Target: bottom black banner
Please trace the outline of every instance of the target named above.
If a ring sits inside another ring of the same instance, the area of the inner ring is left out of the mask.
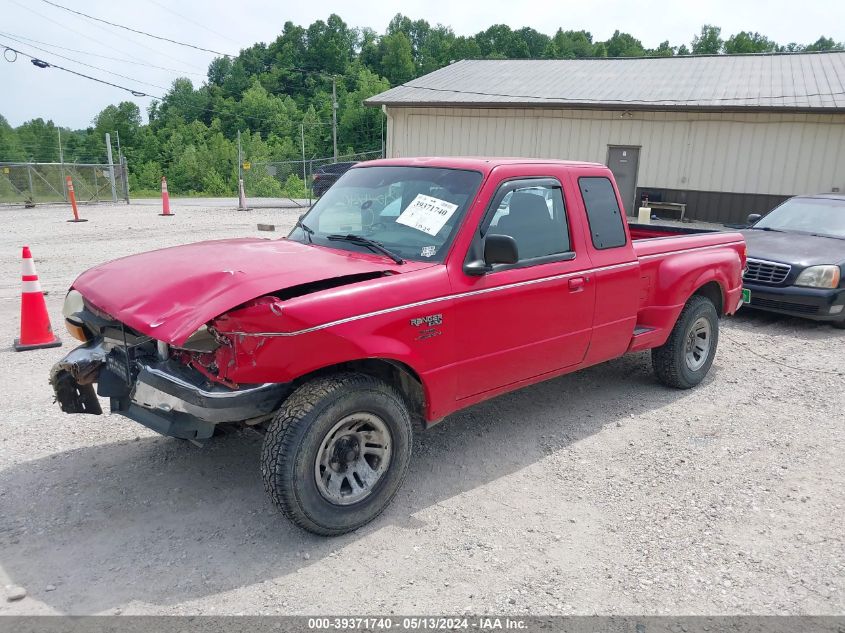
[[[194,631],[229,633],[364,631],[375,633],[386,631],[478,631],[482,632],[511,631],[527,633],[539,632],[588,633],[845,633],[845,616],[530,616],[522,617],[510,615],[408,616],[331,616],[24,616],[0,616],[0,631],[12,633],[111,633],[116,632],[161,633],[190,633]]]

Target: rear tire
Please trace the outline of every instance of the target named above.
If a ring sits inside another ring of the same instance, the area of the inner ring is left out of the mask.
[[[277,507],[298,526],[315,534],[327,536],[339,535],[356,529],[373,520],[385,509],[401,485],[409,465],[413,436],[410,416],[404,399],[393,387],[371,376],[354,373],[344,373],[314,379],[298,388],[284,403],[269,426],[262,448],[261,471],[266,490]]]
[[[699,384],[708,373],[714,359],[718,343],[719,327],[719,318],[714,304],[705,296],[693,295],[684,307],[669,337],[664,345],[652,350],[652,360],[655,373],[659,381],[668,386],[680,389],[689,389]]]

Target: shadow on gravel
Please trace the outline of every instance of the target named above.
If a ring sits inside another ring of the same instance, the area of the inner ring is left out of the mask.
[[[409,532],[426,524],[413,514],[452,497],[518,471],[604,428],[685,397],[691,393],[663,388],[653,379],[647,354],[637,354],[518,391],[468,409],[416,437],[415,454],[406,483],[384,515],[356,533],[332,539],[318,538],[296,528],[276,511],[265,496],[257,466],[262,437],[252,430],[239,431],[217,438],[201,449],[176,439],[148,438],[74,450],[14,466],[0,473],[0,561],[11,582],[27,587],[29,595],[64,613],[81,614],[99,612],[135,601],[167,606],[277,578],[322,560],[333,566],[332,552],[360,539],[378,539],[378,532],[391,526]],[[118,417],[106,417],[103,424],[133,424]],[[561,490],[562,502],[575,492]],[[718,375],[718,359],[708,381]]]
[[[787,336],[798,339],[812,341],[828,339],[845,339],[845,330],[838,329],[829,323],[816,321],[753,309],[743,308],[738,313],[727,320],[726,324],[735,326],[749,332],[759,331],[768,335]]]

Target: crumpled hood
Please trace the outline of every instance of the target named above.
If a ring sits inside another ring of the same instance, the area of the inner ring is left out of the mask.
[[[73,285],[91,304],[139,332],[178,346],[206,322],[249,300],[295,286],[348,275],[386,271],[398,273],[429,266],[430,264],[410,262],[400,266],[383,257],[307,245],[292,241],[246,238],[203,242],[148,252],[119,259],[95,267],[80,275]]]
[[[740,231],[746,240],[748,257],[786,263],[796,267],[803,268],[813,265],[823,265],[827,264],[838,265],[845,263],[845,241],[837,238],[808,235],[800,233],[767,231],[756,229]]]

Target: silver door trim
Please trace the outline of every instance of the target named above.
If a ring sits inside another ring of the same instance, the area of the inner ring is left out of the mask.
[[[635,266],[640,266],[638,261],[628,262],[606,266],[580,270],[542,278],[529,280],[444,296],[384,309],[340,319],[319,325],[290,332],[261,332],[219,331],[222,334],[257,337],[292,337],[368,318],[442,302],[522,287],[593,273]]]

